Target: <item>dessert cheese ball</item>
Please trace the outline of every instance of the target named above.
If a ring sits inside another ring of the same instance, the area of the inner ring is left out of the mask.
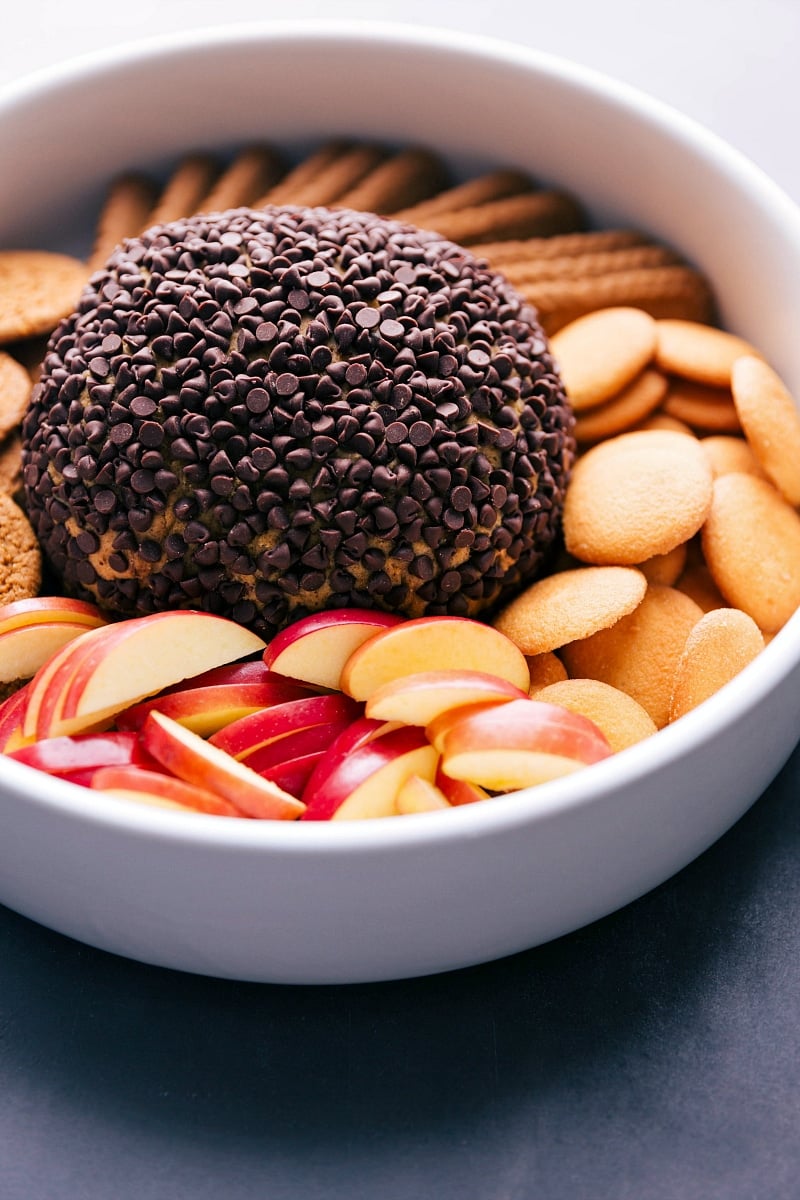
[[[271,207],[235,209],[156,226],[122,244],[90,279],[77,308],[54,332],[23,427],[26,508],[50,565],[67,592],[123,617],[176,608],[195,608],[230,617],[266,638],[311,611],[348,607],[380,608],[412,617],[434,614],[477,615],[506,599],[541,571],[559,529],[564,494],[574,457],[573,416],[535,311],[485,261],[432,232],[349,209]]]

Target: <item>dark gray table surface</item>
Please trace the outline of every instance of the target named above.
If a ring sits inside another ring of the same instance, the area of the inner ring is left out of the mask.
[[[797,1200],[800,1182],[800,750],[765,794],[728,834],[683,872],[631,906],[577,933],[500,962],[427,979],[372,985],[308,988],[232,983],[148,967],[87,948],[0,908],[0,1199],[5,1200],[240,1200],[358,1200],[441,1197],[576,1200]]]

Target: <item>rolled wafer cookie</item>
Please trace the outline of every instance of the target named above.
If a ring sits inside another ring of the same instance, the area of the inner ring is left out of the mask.
[[[104,264],[115,247],[126,238],[137,236],[149,223],[149,218],[158,194],[156,184],[142,174],[128,173],[115,178],[108,191],[97,221],[93,246],[88,262],[90,273]]]
[[[440,158],[424,148],[411,147],[393,155],[375,167],[364,178],[338,198],[337,205],[357,210],[385,214],[396,208],[411,204],[431,196],[442,188],[446,180],[444,164]]]
[[[474,244],[471,251],[478,256],[486,258],[495,265],[547,258],[563,258],[588,254],[609,253],[637,246],[653,244],[642,234],[633,230],[588,230],[552,236],[504,240]]]
[[[228,209],[252,204],[281,177],[284,171],[283,159],[271,146],[255,145],[243,149],[232,161],[219,177],[209,193],[199,203],[199,210],[206,212],[219,212]]]
[[[553,235],[581,229],[585,223],[585,215],[578,201],[565,192],[541,190],[504,198],[454,212],[438,214],[426,225],[446,239],[468,246],[478,243],[506,238],[521,238]]]
[[[677,254],[669,248],[657,245],[644,245],[604,252],[594,252],[556,257],[546,256],[515,262],[508,262],[503,265],[503,272],[514,285],[531,284],[544,280],[579,279],[610,275],[614,272],[653,268],[679,264],[681,260]]]
[[[290,199],[284,199],[280,202],[313,207],[334,204],[386,158],[386,150],[375,145],[359,144],[348,147],[300,187],[296,188]]]
[[[453,187],[442,190],[430,198],[413,206],[400,209],[391,213],[392,217],[405,223],[416,224],[432,218],[437,214],[457,211],[533,190],[533,186],[529,177],[521,172],[501,169],[474,178]]]
[[[517,290],[538,310],[539,318],[546,332],[552,334],[570,322],[596,309],[621,306],[639,307],[657,319],[669,317],[695,321],[710,322],[714,320],[715,304],[710,285],[699,272],[688,266],[675,265],[648,269],[615,272],[609,275],[571,280],[551,280],[517,286]]]
[[[204,154],[195,154],[184,158],[167,181],[150,215],[150,224],[161,224],[193,215],[205,196],[209,195],[220,168],[211,156]]]
[[[324,172],[350,148],[348,143],[335,139],[326,143],[304,158],[287,172],[279,181],[265,191],[252,205],[257,208],[272,205],[296,204],[304,189]]]

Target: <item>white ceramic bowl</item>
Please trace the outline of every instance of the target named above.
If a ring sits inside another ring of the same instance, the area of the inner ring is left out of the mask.
[[[568,932],[630,901],[674,873],[721,835],[761,793],[793,749],[800,726],[800,618],[796,617],[751,666],[702,708],[652,739],[588,770],[515,796],[445,812],[385,821],[289,825],[208,818],[107,801],[0,758],[0,901],[52,928],[99,947],[152,963],[220,976],[278,982],[355,982],[442,971],[509,954]],[[402,27],[315,28],[272,25],[200,32],[102,54],[22,81],[0,97],[0,161],[6,164],[0,207],[0,244],[86,251],[104,185],[120,168],[166,166],[188,148],[224,148],[263,138],[301,148],[334,133],[431,144],[462,169],[516,164],[581,195],[599,223],[638,226],[680,248],[714,280],[726,324],[758,345],[796,392],[800,392],[800,214],[752,165],[691,122],[638,93],[572,65],[506,45]]]

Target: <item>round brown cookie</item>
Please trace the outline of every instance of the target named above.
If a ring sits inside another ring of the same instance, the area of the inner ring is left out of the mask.
[[[673,586],[682,574],[686,566],[687,558],[687,544],[683,542],[667,553],[654,556],[637,565],[648,582],[668,586]]]
[[[686,424],[694,431],[706,434],[735,434],[741,431],[740,420],[729,389],[709,385],[673,376],[661,409],[664,413]]]
[[[630,567],[582,567],[546,577],[533,584],[507,606],[493,622],[495,627],[509,638],[528,656],[554,650],[570,642],[587,637],[614,624],[638,605],[645,595],[647,583],[641,572]]]
[[[659,729],[667,724],[676,668],[690,632],[703,615],[701,610],[690,598],[674,588],[650,585],[640,606],[611,627],[564,648],[561,654],[571,678],[593,678],[609,684],[632,696],[648,713]]]
[[[665,396],[668,384],[665,376],[657,371],[646,368],[641,374],[609,401],[580,415],[576,420],[575,435],[579,443],[591,444],[634,428],[657,408]]]
[[[609,401],[638,377],[652,357],[656,342],[656,322],[648,315],[638,308],[618,307],[599,310],[570,323],[551,338],[551,349],[556,359],[573,408],[578,414]]]
[[[719,608],[705,614],[691,631],[677,667],[670,709],[670,721],[674,721],[707,699],[733,678],[759,654],[764,647],[764,639],[756,623],[746,614],[738,609]]]
[[[764,478],[765,474],[755,455],[745,439],[740,436],[724,435],[709,435],[701,439],[700,443],[715,478],[725,474],[740,472],[754,475]]]
[[[37,595],[41,584],[41,555],[38,543],[32,528],[24,513],[7,495],[0,493],[0,606]]]
[[[567,551],[581,560],[600,565],[636,565],[656,555],[665,554],[694,535],[703,524],[711,502],[712,474],[697,440],[682,434],[659,430],[626,433],[595,446],[577,461],[565,501],[563,528]]]
[[[757,353],[748,342],[728,332],[700,322],[675,319],[667,319],[658,321],[658,341],[656,351],[656,363],[663,371],[713,387],[724,388],[730,386],[732,366],[736,358],[744,355]]]
[[[716,584],[730,606],[745,611],[765,633],[776,633],[800,606],[800,517],[770,482],[748,474],[732,473],[720,477],[714,482],[712,506],[702,531],[702,545],[706,561]]]
[[[733,398],[748,444],[761,467],[789,503],[794,506],[800,505],[800,417],[791,395],[778,375],[767,363],[755,356],[745,356],[735,361],[732,370],[732,390]]]
[[[15,430],[6,437],[0,444],[0,492],[9,495],[14,495],[21,486],[22,480],[22,441],[20,433]]]
[[[554,652],[544,652],[538,655],[526,656],[530,674],[529,694],[532,695],[541,688],[568,678],[566,669],[561,661]]]
[[[23,365],[10,355],[0,351],[0,441],[20,424],[28,405],[32,386],[30,375]]]
[[[561,706],[586,717],[594,722],[605,736],[614,752],[618,752],[658,732],[655,723],[643,707],[627,693],[599,680],[584,678],[574,678],[552,684],[538,690],[535,699]]]
[[[68,315],[75,309],[88,274],[86,264],[69,256],[45,251],[29,250],[0,250],[0,342],[5,343],[51,332],[62,318]]]

